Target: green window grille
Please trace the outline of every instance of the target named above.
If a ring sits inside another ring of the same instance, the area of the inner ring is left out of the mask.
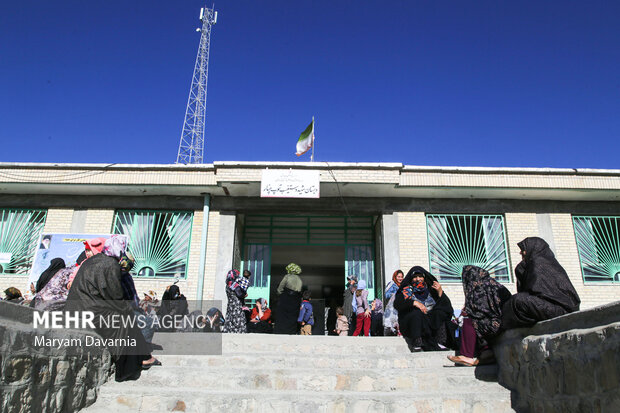
[[[299,245],[318,245],[373,244],[373,217],[313,216],[248,215],[245,222],[244,233],[244,244]]]
[[[357,275],[359,280],[365,280],[369,294],[368,298],[369,302],[374,299],[374,278],[374,260],[373,247],[370,245],[347,245],[345,250],[346,252],[345,271],[347,276],[352,275]]]
[[[248,291],[247,301],[254,301],[259,298],[269,298],[270,291],[271,253],[271,246],[267,244],[250,244],[245,247],[244,255],[245,259],[242,264],[242,270],[249,270],[252,274]]]
[[[620,217],[598,216],[574,216],[573,221],[575,234],[584,282],[620,282]]]
[[[135,259],[135,264],[131,274],[138,277],[165,277],[186,278],[187,266],[191,237],[193,216],[193,212],[141,211],[117,211],[114,222],[113,233],[128,235],[128,249]]]
[[[510,282],[510,275],[507,254],[505,231],[502,215],[450,215],[428,214],[427,219],[427,232],[431,273],[443,281],[454,282],[461,281],[462,268],[467,265],[474,265],[485,269],[497,280],[503,282]]]
[[[33,256],[38,245],[40,235],[45,224],[46,216],[46,210],[0,209],[0,273],[7,274],[28,274],[31,268]]]

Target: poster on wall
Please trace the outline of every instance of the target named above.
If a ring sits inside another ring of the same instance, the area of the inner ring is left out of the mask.
[[[261,188],[261,197],[286,198],[319,198],[320,176],[319,171],[313,170],[302,170],[266,169],[262,171]]]
[[[84,250],[84,241],[95,238],[109,238],[111,234],[67,234],[63,233],[59,234],[47,234],[43,233],[40,237],[33,261],[31,272],[29,278],[30,283],[37,281],[43,271],[48,268],[52,259],[57,258],[62,258],[67,266],[74,265],[78,257]]]

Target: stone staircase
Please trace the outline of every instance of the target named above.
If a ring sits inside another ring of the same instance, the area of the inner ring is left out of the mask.
[[[497,366],[481,366],[477,368],[456,367],[445,358],[451,352],[410,353],[403,339],[394,337],[349,337],[264,335],[260,334],[235,335],[225,334],[223,338],[223,354],[218,356],[157,356],[164,364],[144,372],[138,381],[117,383],[112,380],[100,388],[96,403],[83,411],[91,413],[106,412],[163,412],[167,411],[208,412],[456,412],[494,413],[512,412],[510,392],[496,382]]]

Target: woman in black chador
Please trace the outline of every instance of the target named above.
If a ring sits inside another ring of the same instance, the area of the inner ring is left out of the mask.
[[[536,237],[528,237],[517,244],[521,250],[522,260],[515,269],[515,273],[517,280],[517,294],[513,295],[503,306],[502,327],[506,329],[532,325],[539,321],[548,319],[579,310],[580,299],[563,267],[559,263],[548,245],[543,239]]]
[[[111,322],[114,317],[132,317],[134,314],[131,302],[124,300],[124,291],[121,282],[121,268],[119,262],[120,258],[124,255],[126,247],[126,237],[119,235],[114,235],[104,243],[103,253],[95,255],[83,262],[79,269],[70,289],[66,304],[65,311],[91,311],[96,315],[93,321],[97,333],[107,340],[112,339],[115,344],[107,346],[114,360],[116,369],[116,381],[135,380],[140,377],[141,369],[160,364],[150,356],[150,348],[137,326],[132,326],[122,323],[115,329],[112,322],[109,327],[102,323],[100,317],[106,318]],[[124,345],[125,341],[132,344]]]
[[[401,334],[406,338],[410,347],[414,351],[425,351],[440,350],[439,344],[448,347],[454,347],[454,340],[450,338],[451,334],[450,321],[453,314],[453,309],[450,300],[435,277],[419,265],[411,268],[401,283],[394,301],[394,307],[398,312],[398,320]]]

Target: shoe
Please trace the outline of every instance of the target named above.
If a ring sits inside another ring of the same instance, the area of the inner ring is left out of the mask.
[[[473,363],[470,363],[464,360],[463,360],[458,356],[457,356],[450,355],[446,357],[451,361],[457,365],[461,366],[474,367],[478,365],[479,361],[478,359],[475,359]]]
[[[151,368],[153,366],[161,366],[162,364],[159,360],[155,359],[155,361],[151,363],[146,364],[142,364],[142,370],[147,370]]]
[[[419,352],[423,351],[423,348],[421,347],[414,347],[410,350],[413,352]]]

